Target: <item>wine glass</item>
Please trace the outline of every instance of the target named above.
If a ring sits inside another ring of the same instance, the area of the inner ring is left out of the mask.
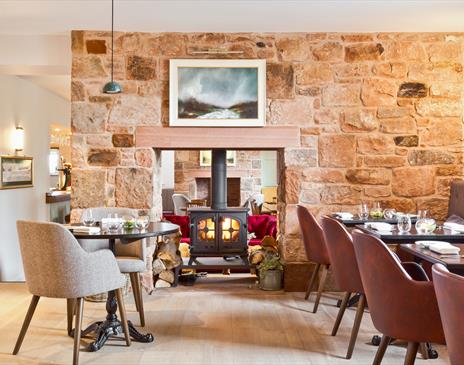
[[[109,231],[113,232],[118,231],[121,225],[121,219],[117,216],[119,215],[115,213],[113,214],[109,214],[108,217],[108,227]]]
[[[367,203],[361,203],[360,210],[360,214],[359,214],[361,219],[363,220],[367,220],[369,216],[369,208]]]
[[[148,227],[149,221],[149,216],[145,215],[143,215],[136,218],[135,224],[137,228],[137,229],[142,230],[146,229]]]
[[[91,209],[87,209],[84,213],[82,219],[83,217],[83,223],[84,225],[89,227],[94,225],[95,221],[93,214]]]
[[[400,234],[408,233],[410,231],[411,227],[411,219],[409,215],[407,214],[398,214],[397,217],[397,227]]]

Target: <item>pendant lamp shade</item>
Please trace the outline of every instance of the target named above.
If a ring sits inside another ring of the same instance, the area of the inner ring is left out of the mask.
[[[111,81],[105,84],[103,88],[103,93],[110,94],[115,94],[123,92],[121,87],[118,83],[113,80],[114,70],[114,0],[111,1],[112,6],[111,19],[111,44],[112,42],[111,51]]]

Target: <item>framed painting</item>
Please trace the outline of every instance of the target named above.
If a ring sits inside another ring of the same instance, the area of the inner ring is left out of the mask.
[[[170,126],[241,127],[256,127],[265,125],[266,106],[266,60],[226,60],[172,59],[170,63]]]
[[[33,187],[33,157],[13,156],[0,156],[0,189],[5,189],[24,188]]]
[[[211,166],[212,160],[212,151],[210,150],[201,150],[200,153],[200,166]],[[227,150],[226,152],[226,156],[227,166],[230,167],[235,167],[236,165],[236,151],[234,150]]]

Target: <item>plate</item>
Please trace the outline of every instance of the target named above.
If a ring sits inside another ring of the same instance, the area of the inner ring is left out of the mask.
[[[423,248],[429,248],[431,244],[450,244],[449,242],[443,241],[432,241],[423,240],[419,241],[416,241],[415,244]]]

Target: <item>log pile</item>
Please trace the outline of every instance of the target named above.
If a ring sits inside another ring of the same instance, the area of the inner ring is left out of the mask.
[[[153,265],[154,288],[164,288],[171,287],[175,280],[175,268],[181,265],[182,263],[181,255],[179,249],[181,234],[179,233],[164,237],[162,242],[159,243],[154,256]]]
[[[273,254],[278,255],[278,242],[271,236],[266,236],[261,240],[261,245],[253,246],[249,247],[249,262],[254,265],[259,265],[264,259],[267,254]]]

